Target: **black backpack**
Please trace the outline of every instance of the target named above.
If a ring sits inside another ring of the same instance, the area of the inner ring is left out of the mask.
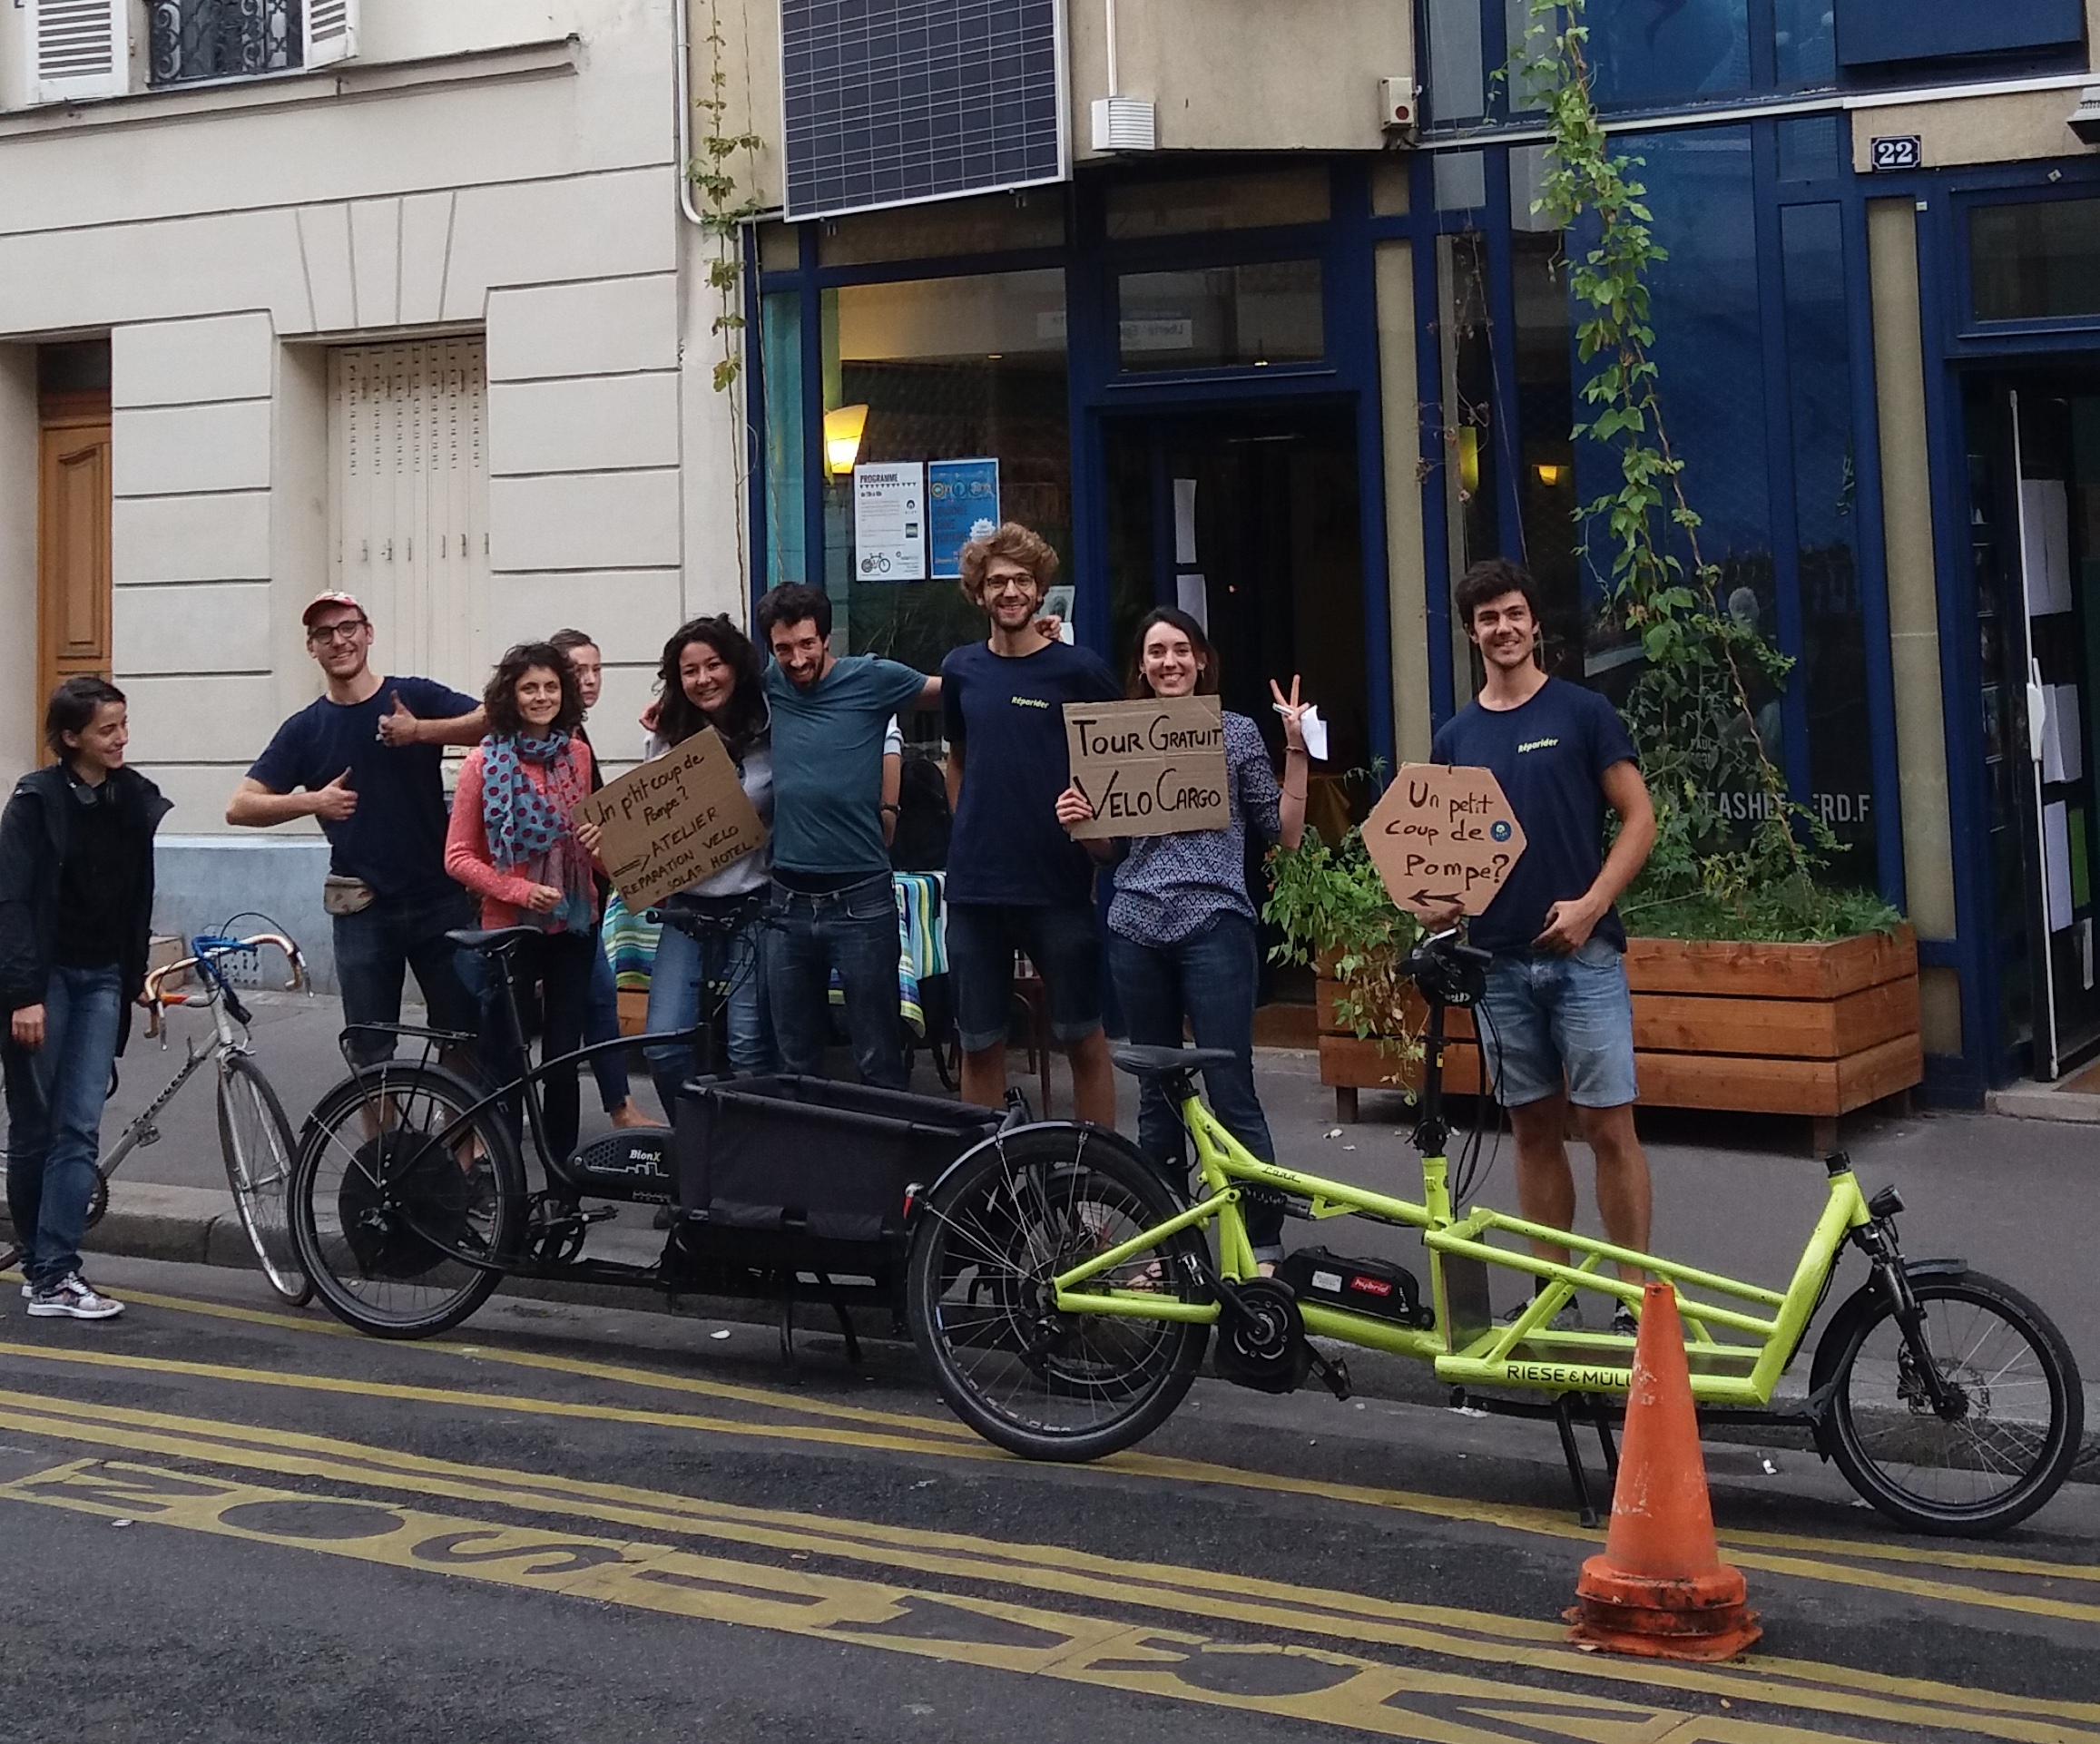
[[[908,746],[903,753],[897,826],[890,854],[893,869],[903,871],[944,871],[948,855],[952,825],[943,763],[935,753],[917,746]]]

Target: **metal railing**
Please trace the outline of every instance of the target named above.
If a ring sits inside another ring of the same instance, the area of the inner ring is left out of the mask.
[[[300,0],[149,0],[151,81],[157,86],[197,80],[247,76],[298,67],[301,63]]]

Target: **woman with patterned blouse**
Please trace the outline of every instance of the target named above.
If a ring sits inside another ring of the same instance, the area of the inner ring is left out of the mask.
[[[1120,857],[1107,924],[1110,969],[1133,1043],[1179,1047],[1187,1020],[1198,1047],[1228,1050],[1235,1063],[1204,1073],[1207,1099],[1217,1118],[1255,1157],[1273,1161],[1275,1150],[1252,1079],[1252,1019],[1259,981],[1258,912],[1246,885],[1247,835],[1295,848],[1303,832],[1309,769],[1295,677],[1289,701],[1271,681],[1283,724],[1287,757],[1281,792],[1259,730],[1250,718],[1226,710],[1222,715],[1231,818],[1224,828],[1087,845],[1103,858]],[[1161,606],[1143,620],[1127,689],[1133,699],[1214,695],[1220,691],[1220,661],[1201,623],[1179,609]],[[1182,1180],[1186,1167],[1182,1123],[1156,1081],[1147,1078],[1141,1086],[1139,1135],[1141,1146],[1171,1179]],[[1263,1272],[1281,1258],[1282,1210],[1249,1205],[1249,1236]],[[1056,816],[1069,828],[1094,816],[1088,799],[1074,785],[1059,797]]]

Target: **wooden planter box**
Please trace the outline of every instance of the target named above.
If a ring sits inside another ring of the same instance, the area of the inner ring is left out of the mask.
[[[1814,1121],[1817,1148],[1833,1146],[1837,1116],[1909,1090],[1923,1079],[1915,936],[1907,925],[1891,934],[1869,934],[1829,943],[1776,945],[1634,938],[1624,961],[1633,994],[1636,1063],[1643,1105],[1804,1115]],[[1357,1090],[1393,1085],[1401,1063],[1345,1030],[1333,1017],[1339,984],[1323,975],[1319,985],[1321,1082],[1337,1091],[1337,1118],[1355,1120]],[[1446,1050],[1446,1086],[1455,1092],[1475,1093],[1480,1082],[1476,1043],[1457,1039]],[[1471,1038],[1469,1015],[1453,1011],[1448,1027],[1455,1038]]]

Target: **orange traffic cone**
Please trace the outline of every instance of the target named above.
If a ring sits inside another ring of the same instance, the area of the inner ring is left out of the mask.
[[[1679,1315],[1672,1285],[1655,1280],[1647,1284],[1631,1377],[1620,1464],[1604,1553],[1585,1560],[1577,1582],[1577,1605],[1566,1612],[1575,1641],[1615,1652],[1707,1661],[1734,1656],[1758,1640],[1761,1631],[1746,1606],[1746,1585],[1742,1572],[1719,1561]]]

